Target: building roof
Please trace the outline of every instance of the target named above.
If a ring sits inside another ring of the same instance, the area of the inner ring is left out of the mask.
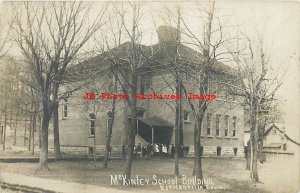
[[[83,80],[89,78],[89,74],[97,74],[101,76],[111,68],[113,67],[111,64],[113,60],[117,63],[123,68],[128,68],[128,55],[134,54],[133,53],[130,42],[125,42],[125,43],[104,52],[100,54],[83,61],[73,66],[68,68],[66,74],[64,78],[68,82],[67,80],[75,78],[77,82],[78,81]],[[136,47],[139,53],[140,52],[142,56],[142,60],[147,61],[143,64],[141,69],[143,72],[147,72],[151,73],[166,67],[166,65],[171,65],[174,58],[171,57],[174,50],[174,46],[170,45],[171,46],[162,47],[162,45],[158,44],[147,46],[139,44],[136,44]],[[199,65],[203,57],[203,55],[199,52],[182,44],[178,44],[178,50],[180,58],[177,62],[183,63],[185,67]],[[232,76],[236,75],[237,71],[227,65],[217,61],[212,66],[212,71],[220,72],[228,74]]]
[[[299,146],[300,146],[300,143],[295,141],[296,140],[291,139],[286,133],[277,126],[274,124],[273,124],[265,131],[264,136],[268,135],[269,133],[273,128],[279,131],[280,133],[284,133],[284,136],[290,141]]]
[[[264,145],[264,147],[269,148],[277,148],[281,147],[282,144],[280,143],[271,143],[267,145]]]

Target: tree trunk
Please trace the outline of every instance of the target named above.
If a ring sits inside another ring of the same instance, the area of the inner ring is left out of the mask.
[[[33,116],[31,112],[30,117],[29,131],[28,142],[28,151],[32,150],[31,149],[31,144],[32,130],[32,126]]]
[[[198,179],[202,180],[203,178],[202,166],[201,153],[201,141],[200,143],[201,137],[201,127],[203,116],[204,113],[202,112],[203,113],[199,113],[199,115],[196,121],[194,128],[194,146],[195,150],[194,165],[194,169],[193,173],[196,177]]]
[[[179,100],[176,100],[176,104],[175,121],[175,155],[174,153],[175,162],[174,171],[174,175],[178,177],[179,175],[179,155],[180,137],[179,138],[180,130],[180,117],[181,105]],[[180,94],[180,84],[178,78],[176,78],[176,94]]]
[[[39,136],[38,134],[39,140],[39,149],[41,149],[41,133],[42,121],[42,117],[40,112],[38,118],[39,116]]]
[[[264,131],[265,131],[264,129],[266,124],[261,125],[258,129],[259,136],[258,139],[258,152],[259,150],[258,156],[260,163],[263,163],[265,160],[263,152],[263,145]]]
[[[184,155],[183,146],[184,148],[183,135],[183,122],[182,105],[182,100],[177,100],[179,103],[179,110],[178,114],[179,112],[178,119],[179,117],[178,122],[179,120],[178,127],[179,127],[178,130],[178,139],[179,149],[180,147],[179,152],[179,157],[183,157]],[[181,96],[182,96],[182,91],[181,82],[179,86],[179,91],[178,95]]]
[[[4,124],[3,139],[3,145],[2,143],[3,147],[3,150],[5,150],[6,146],[5,148],[6,143],[5,145],[6,141],[6,135],[7,121],[7,112],[5,108],[4,117]]]
[[[194,169],[193,173],[196,177],[198,179],[202,180],[203,178],[202,166],[201,153],[201,136],[202,124],[205,112],[207,108],[207,103],[204,101],[200,101],[200,99],[198,103],[198,108],[200,109],[196,110],[196,114],[197,113],[195,117],[196,123],[194,129],[194,146],[195,150],[194,165]],[[204,78],[203,85],[199,85],[198,90],[199,88],[199,93],[208,93],[208,73],[207,71],[204,75]]]
[[[131,173],[133,158],[134,149],[135,141],[135,136],[137,127],[136,122],[137,120],[135,114],[137,113],[132,113],[132,115],[134,114],[131,119],[130,126],[131,127],[129,131],[129,141],[127,153],[126,157],[125,170],[125,174],[128,181],[131,177]]]
[[[247,141],[246,154],[246,170],[250,170],[251,155],[251,151],[250,138],[248,142]]]
[[[54,140],[54,145],[55,159],[57,160],[61,159],[60,145],[59,136],[59,119],[58,110],[59,106],[58,103],[55,102],[53,106],[53,124]]]
[[[49,170],[48,165],[48,131],[51,115],[49,111],[48,103],[45,100],[49,101],[46,99],[44,99],[43,102],[43,116],[42,120],[41,137],[41,148],[39,164],[41,170]]]
[[[10,130],[14,129],[13,128],[13,123],[12,125],[13,121],[12,122],[13,119],[12,106],[10,106],[11,110],[10,108]]]
[[[24,133],[24,146],[26,146],[26,142],[27,128],[27,122],[26,117],[25,115],[25,119],[24,122],[25,120]]]
[[[59,120],[58,107],[59,109],[58,99],[59,83],[55,83],[53,86],[53,121],[53,129],[54,141],[54,145],[55,159],[57,160],[61,159],[60,145],[59,136]]]
[[[106,148],[104,157],[103,168],[107,168],[108,166],[108,162],[109,154],[111,147],[110,142],[111,144],[111,138],[113,126],[114,121],[115,111],[116,100],[114,99],[113,98],[111,112],[108,113],[108,129],[106,137]],[[118,91],[117,90],[117,81],[115,81],[114,86],[114,92]]]
[[[0,114],[0,144],[2,144],[3,140],[3,131],[4,133],[3,129],[4,131],[1,120],[2,116],[2,114]]]
[[[178,137],[179,131],[179,115],[178,111],[179,111],[178,107],[176,107],[175,124],[175,151],[174,156],[175,160],[174,175],[178,177],[179,175],[179,145],[178,141],[179,142],[178,138],[180,137]]]
[[[114,119],[114,112],[113,112],[111,117],[109,118],[108,119],[108,129],[106,139],[106,146],[105,153],[104,157],[103,168],[107,168],[108,166],[109,153],[111,148],[111,144],[110,146],[111,140],[112,131]]]
[[[0,128],[1,126],[0,131],[0,144],[2,144],[3,136],[3,125],[2,127],[0,123]]]
[[[258,110],[258,105],[256,100],[254,99],[252,99],[252,105],[251,118],[250,122],[251,121],[250,139],[251,147],[251,156],[250,171],[251,179],[255,182],[259,182],[258,172],[257,168],[258,154],[258,125],[257,121],[258,115],[257,116]]]
[[[32,149],[32,155],[34,155],[35,138],[36,124],[36,119],[37,113],[35,112],[33,116],[33,121],[32,134],[32,138],[31,136],[32,140],[32,146],[31,151]]]
[[[252,178],[254,182],[259,182],[258,171],[257,165],[258,157],[258,150],[257,135],[252,139],[253,141],[252,140],[253,148],[253,156],[252,163],[251,178]]]
[[[16,115],[15,119],[16,117],[15,121],[15,125],[14,136],[14,140],[13,145],[15,146],[16,145],[17,137],[17,130],[18,120],[18,116],[16,113]]]
[[[131,177],[131,172],[133,160],[134,147],[135,143],[135,137],[137,129],[137,119],[136,106],[137,106],[136,102],[137,102],[135,97],[137,92],[137,80],[138,82],[137,74],[136,72],[132,72],[132,91],[131,95],[132,94],[130,106],[131,113],[131,117],[129,133],[129,140],[128,149],[126,157],[125,170],[125,174],[128,181]]]

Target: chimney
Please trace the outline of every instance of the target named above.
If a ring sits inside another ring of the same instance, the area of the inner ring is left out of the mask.
[[[160,44],[174,44],[178,42],[179,42],[180,38],[180,30],[179,32],[176,28],[168,26],[159,26],[157,30],[159,41]]]

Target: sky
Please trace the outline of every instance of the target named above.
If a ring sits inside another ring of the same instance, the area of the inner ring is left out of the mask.
[[[283,83],[278,92],[277,98],[280,99],[281,103],[286,131],[293,139],[300,141],[300,124],[299,120],[300,114],[299,110],[300,104],[299,88],[300,42],[300,2],[292,1],[266,1],[262,2],[256,1],[216,1],[216,16],[219,17],[223,25],[228,26],[227,32],[230,34],[236,34],[236,30],[241,31],[251,37],[263,37],[265,51],[270,55],[270,63],[275,70],[282,76]],[[169,10],[174,13],[178,4],[176,1],[156,2],[148,1],[143,4],[143,10],[141,14],[141,27],[144,33],[142,44],[143,43],[147,45],[157,43],[158,40],[156,32],[156,28],[161,25],[166,25],[164,18],[165,13]],[[180,6],[187,25],[196,33],[201,34],[201,22],[198,9],[205,8],[207,1],[199,1],[196,3],[192,1],[180,1]],[[9,12],[0,11],[1,19],[9,17]],[[92,12],[97,13],[97,7],[104,3],[103,2],[94,5]],[[93,42],[88,46],[93,47]]]
[[[232,35],[236,35],[236,30],[240,31],[246,34],[251,38],[255,38],[262,37],[264,44],[265,53],[269,55],[269,63],[275,74],[279,74],[282,85],[278,91],[277,96],[281,106],[286,133],[292,138],[300,142],[300,124],[299,120],[300,116],[300,105],[299,101],[300,97],[299,83],[300,49],[300,2],[290,1],[266,1],[262,2],[256,1],[217,1],[215,6],[216,8],[216,15],[224,25],[229,27],[224,31]],[[141,27],[145,33],[142,42],[147,45],[156,44],[158,40],[155,28],[161,25],[166,25],[165,15],[169,9],[172,14],[176,13],[176,6],[179,4],[186,23],[193,32],[201,34],[202,25],[198,10],[203,9],[207,7],[207,1],[180,1],[180,3],[174,1],[158,2],[150,2],[143,5],[143,10],[141,22]],[[176,27],[176,19],[173,18],[173,26]],[[231,65],[229,61],[226,65]]]

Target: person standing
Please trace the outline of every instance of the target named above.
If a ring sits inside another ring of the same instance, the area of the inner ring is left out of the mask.
[[[139,143],[136,148],[137,156],[139,158],[141,158],[142,148],[141,149],[141,144]]]
[[[145,145],[143,145],[142,148],[142,158],[145,158],[147,150]]]
[[[174,144],[172,144],[171,149],[171,157],[174,157],[175,152],[175,148]]]
[[[147,145],[147,150],[146,148],[147,152],[146,150],[147,155],[147,159],[149,159],[152,151],[152,146],[149,142]]]

